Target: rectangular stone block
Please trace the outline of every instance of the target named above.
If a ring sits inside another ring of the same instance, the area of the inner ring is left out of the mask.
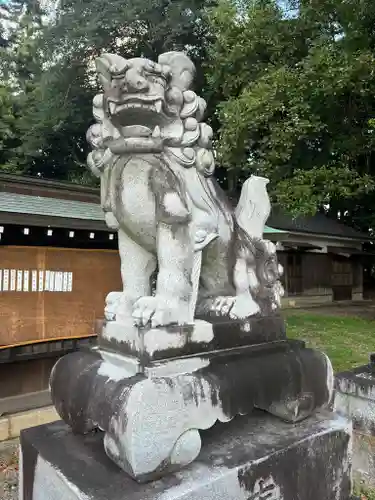
[[[368,364],[348,371],[337,374],[335,378],[335,407],[339,413],[348,417],[353,421],[354,429],[367,434],[375,434],[375,371]]]
[[[194,325],[170,325],[163,328],[135,327],[132,320],[122,323],[115,321],[101,322],[97,321],[96,325],[98,337],[98,346],[102,349],[108,349],[139,360],[140,365],[147,365],[155,361],[165,360],[183,356],[206,353],[219,350],[227,350],[247,346],[286,341],[286,334],[284,320],[280,314],[273,314],[265,317],[256,317],[240,321],[229,320],[220,316],[206,317],[196,320]]]
[[[357,479],[363,480],[369,485],[375,487],[375,376],[374,367],[370,364],[364,366],[358,367],[350,371],[339,373],[335,379],[335,391],[334,408],[340,414],[351,420],[353,425],[353,471]]]
[[[238,417],[229,423],[217,425],[202,434],[203,446],[198,459],[180,472],[173,473],[160,480],[146,484],[138,484],[112,463],[104,453],[101,432],[85,436],[74,436],[65,424],[57,422],[21,432],[20,483],[20,500],[154,500],[349,500],[351,485],[350,473],[351,435],[351,425],[348,420],[331,413],[321,413],[296,425],[288,424],[259,412],[249,417]]]
[[[9,422],[8,418],[0,418],[0,442],[5,441],[9,439]]]
[[[9,424],[9,438],[12,439],[19,437],[21,430],[53,422],[60,419],[53,405],[48,407],[22,412],[12,415],[8,416]]]

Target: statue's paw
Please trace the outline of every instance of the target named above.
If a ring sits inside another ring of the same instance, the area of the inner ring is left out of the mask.
[[[235,298],[235,302],[233,306],[230,311],[229,315],[231,319],[245,319],[249,317],[253,316],[260,312],[260,307],[253,299],[250,295],[246,295],[242,296],[240,295]]]
[[[150,321],[157,311],[157,316],[163,315],[163,311],[161,310],[160,303],[155,297],[150,296],[146,296],[139,299],[135,302],[133,309],[133,314],[132,314],[134,321],[137,326],[146,326]]]
[[[186,309],[177,301],[171,298],[163,297],[155,295],[157,296],[148,296],[138,299],[134,305],[133,310],[133,317],[134,321],[137,326],[145,326],[150,322],[152,327],[163,326],[176,323],[185,323],[184,319],[186,315],[187,307]]]
[[[105,319],[108,321],[114,321],[116,318],[117,311],[122,297],[122,292],[110,292],[106,297],[104,313]]]
[[[217,314],[218,315],[228,315],[235,302],[236,297],[230,296],[220,296],[215,298],[210,308],[212,312]]]

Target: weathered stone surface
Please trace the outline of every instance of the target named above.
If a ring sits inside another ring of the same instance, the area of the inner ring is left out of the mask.
[[[147,485],[138,484],[122,473],[103,453],[103,436],[101,432],[83,436],[76,436],[61,422],[23,431],[21,438],[21,471],[20,500],[178,500],[348,500],[350,493],[350,459],[351,425],[347,420],[331,414],[321,413],[293,426],[284,423],[271,417],[265,418],[260,412],[251,417],[239,417],[225,425],[218,425],[203,434],[204,446],[198,459],[183,470]]]
[[[114,321],[106,322],[99,322],[98,345],[103,348],[137,358],[141,366],[146,365],[151,361],[178,357],[187,355],[207,353],[214,351],[283,340],[286,340],[286,336],[284,320],[280,314],[274,314],[264,317],[259,316],[240,321],[230,320],[228,318],[216,317],[201,319],[197,319],[193,325],[170,325],[166,327],[153,328],[149,326],[141,328],[136,327],[132,324]]]
[[[332,367],[327,357],[316,351],[304,348],[298,342],[286,341],[250,346],[212,352],[205,355],[176,358],[150,364],[145,373],[141,374],[132,369],[130,359],[102,351],[74,353],[61,359],[54,368],[51,379],[52,399],[60,416],[77,432],[85,433],[97,428],[105,431],[104,447],[109,457],[138,481],[148,481],[185,466],[197,457],[202,446],[199,431],[213,426],[216,421],[226,422],[239,414],[248,414],[255,408],[261,408],[287,421],[295,422],[307,417],[319,408],[326,406],[331,400],[333,385]]]
[[[212,130],[203,120],[206,103],[191,90],[195,73],[193,62],[182,52],[170,52],[159,56],[157,63],[142,58],[126,59],[113,54],[102,54],[95,63],[103,92],[94,97],[93,110],[96,123],[89,128],[87,138],[93,148],[88,158],[88,166],[101,180],[102,205],[108,225],[118,231],[123,290],[107,295],[103,324],[98,332],[98,348],[66,356],[57,363],[51,374],[52,399],[60,416],[75,432],[86,433],[96,429],[104,431],[104,450],[114,462],[139,482],[152,480],[186,466],[199,455],[201,447],[200,431],[260,408],[288,422],[298,422],[330,404],[333,387],[332,365],[325,355],[286,339],[284,323],[278,311],[283,290],[279,280],[282,270],[277,261],[275,244],[263,239],[264,226],[270,212],[266,178],[252,176],[244,182],[237,207],[233,208],[213,178]]]
[[[335,376],[335,407],[337,411],[350,417],[353,422],[354,429],[367,434],[375,436],[375,375],[369,366],[362,366],[349,371],[340,373]]]
[[[339,373],[335,378],[335,387],[334,408],[338,413],[352,420],[353,426],[353,470],[358,479],[364,479],[370,486],[375,486],[375,372],[373,364],[358,367],[350,371]]]

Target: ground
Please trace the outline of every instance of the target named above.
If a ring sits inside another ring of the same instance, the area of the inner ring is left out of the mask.
[[[288,337],[306,341],[308,346],[317,348],[327,353],[331,360],[336,372],[351,368],[368,362],[369,354],[374,351],[375,315],[375,303],[367,303],[360,305],[330,306],[303,310],[291,309],[284,311],[286,318]],[[0,444],[0,500],[14,500],[18,499],[17,484],[18,467],[17,452],[17,442]],[[375,492],[370,492],[359,486],[356,493],[363,500],[375,500]]]

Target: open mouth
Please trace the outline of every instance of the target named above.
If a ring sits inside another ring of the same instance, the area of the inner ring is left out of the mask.
[[[163,103],[161,99],[155,100],[151,102],[136,99],[134,100],[128,100],[124,102],[118,103],[111,101],[108,104],[108,108],[114,122],[118,126],[122,128],[126,127],[139,125],[147,128],[152,132],[157,126],[162,127],[168,120],[163,111]]]
[[[143,110],[155,113],[160,114],[162,110],[162,101],[158,100],[153,102],[141,101],[135,100],[133,101],[129,101],[121,103],[109,102],[109,110],[112,115],[117,115],[120,113],[125,112],[131,110]]]

